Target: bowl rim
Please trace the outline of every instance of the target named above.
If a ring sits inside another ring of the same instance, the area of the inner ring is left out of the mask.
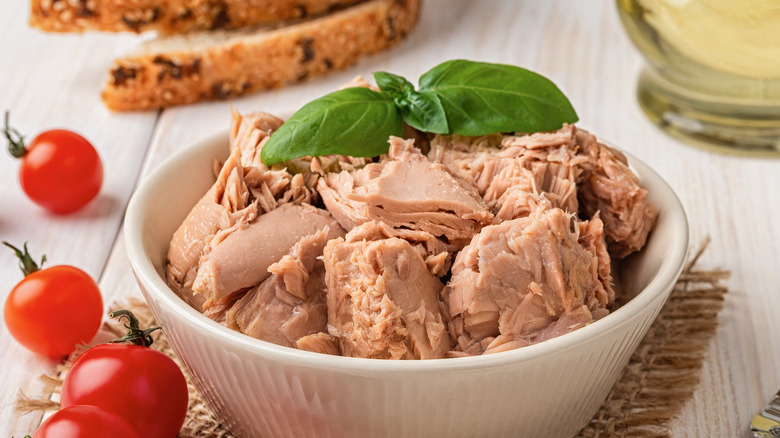
[[[633,155],[600,138],[600,142],[619,150],[628,158],[631,167],[642,181],[653,180],[654,197],[668,201],[659,213],[672,216],[672,231],[681,237],[673,241],[654,278],[632,299],[608,315],[584,327],[537,344],[511,350],[485,355],[453,358],[395,361],[330,355],[295,349],[256,339],[228,328],[210,319],[193,308],[173,292],[145,254],[142,241],[145,203],[168,172],[182,161],[206,153],[221,143],[227,152],[229,132],[226,130],[201,140],[169,157],[142,180],[129,201],[124,220],[123,234],[127,255],[138,282],[142,282],[153,298],[194,328],[243,350],[248,350],[255,355],[301,367],[322,368],[340,372],[357,373],[377,372],[390,373],[465,371],[503,366],[573,349],[593,337],[602,336],[627,324],[633,315],[661,298],[665,302],[683,268],[688,248],[689,233],[687,217],[680,200],[665,180],[651,168]]]

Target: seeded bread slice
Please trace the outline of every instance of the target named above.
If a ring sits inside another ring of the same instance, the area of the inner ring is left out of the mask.
[[[363,56],[385,49],[402,40],[415,24],[418,16],[420,0],[370,0],[326,15],[277,28],[207,32],[175,36],[149,41],[140,54],[115,60],[102,94],[103,101],[110,109],[118,111],[152,109],[207,100],[225,99],[264,89],[272,88],[347,67]]]
[[[299,19],[328,12],[355,3],[360,0],[135,0],[31,0],[30,24],[45,31],[54,32],[74,32],[93,31],[120,32],[126,31],[138,33],[151,30],[164,34],[174,34],[202,30],[229,29],[291,19]]]

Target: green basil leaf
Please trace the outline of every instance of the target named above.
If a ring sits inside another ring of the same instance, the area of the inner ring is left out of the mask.
[[[576,122],[578,117],[571,104],[559,89],[548,79],[538,74],[516,66],[460,60],[453,60],[442,63],[421,76],[419,86],[420,92],[433,92],[438,96],[444,109],[451,133],[472,136],[485,135],[497,132],[539,132],[559,129],[563,124]]]
[[[384,72],[375,72],[374,77],[380,90],[384,93],[392,97],[404,120],[408,125],[425,132],[440,134],[449,134],[449,129],[445,112],[438,95],[432,92],[418,92],[414,90],[414,85],[403,77]]]
[[[414,85],[404,78],[397,75],[385,72],[374,72],[373,75],[378,87],[381,91],[394,99],[403,99],[410,90],[414,92]]]
[[[337,91],[307,103],[279,128],[269,139],[262,149],[261,156],[263,163],[269,166],[284,161],[309,155],[316,156],[339,154],[360,157],[376,156],[388,151],[388,137],[399,136],[403,134],[403,123],[402,118],[391,97],[362,87],[355,87]]]

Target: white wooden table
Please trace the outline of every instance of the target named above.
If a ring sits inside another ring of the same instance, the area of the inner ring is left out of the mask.
[[[45,252],[52,264],[73,264],[98,279],[106,304],[138,291],[126,257],[121,230],[126,203],[138,182],[164,159],[197,141],[228,128],[230,105],[244,111],[260,109],[273,113],[290,113],[312,98],[331,91],[354,76],[380,70],[401,74],[415,82],[419,75],[438,63],[455,57],[520,65],[548,76],[567,94],[581,117],[580,125],[630,151],[656,169],[678,193],[689,215],[692,246],[709,236],[714,240],[699,266],[728,268],[733,274],[716,338],[712,341],[699,388],[674,424],[674,437],[747,437],[747,425],[756,411],[780,385],[780,342],[772,334],[780,331],[780,247],[780,160],[737,158],[690,148],[666,136],[647,121],[635,102],[634,86],[642,61],[620,26],[613,1],[426,0],[419,26],[401,46],[365,60],[349,70],[287,88],[227,102],[206,103],[156,112],[110,113],[98,97],[110,61],[138,45],[138,37],[130,35],[59,35],[42,33],[27,26],[28,2],[4,1],[0,9],[0,110],[11,109],[13,125],[30,137],[45,128],[66,127],[83,133],[99,150],[107,173],[101,195],[86,208],[70,216],[52,216],[28,201],[17,184],[17,163],[8,155],[0,153],[0,239],[20,245],[27,240],[36,258]],[[0,438],[32,433],[41,420],[32,414],[17,418],[11,407],[19,389],[35,395],[39,388],[36,376],[51,369],[54,364],[21,348],[0,323]],[[0,298],[4,299],[21,277],[12,251],[0,247]]]

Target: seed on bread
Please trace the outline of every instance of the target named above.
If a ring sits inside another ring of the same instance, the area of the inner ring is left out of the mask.
[[[160,9],[156,7],[153,7],[148,9],[132,10],[127,12],[122,15],[121,20],[128,28],[135,32],[139,32],[146,26],[158,20],[161,15]]]
[[[117,86],[122,86],[129,80],[135,79],[139,68],[135,67],[117,66],[116,68],[112,69],[110,73],[112,82]]]

